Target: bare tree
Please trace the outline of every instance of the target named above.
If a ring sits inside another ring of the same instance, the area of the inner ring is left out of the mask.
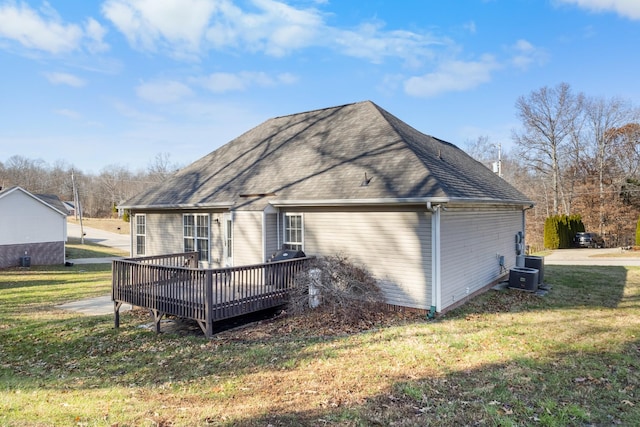
[[[171,164],[169,160],[171,155],[168,153],[158,153],[153,160],[149,165],[147,169],[148,177],[149,180],[157,182],[161,182],[163,181],[175,172],[179,167],[175,164]]]
[[[528,97],[519,97],[516,103],[517,114],[521,121],[524,129],[521,133],[514,132],[513,139],[519,148],[521,156],[527,165],[537,170],[544,175],[549,177],[551,182],[552,208],[552,214],[558,214],[562,193],[562,171],[566,158],[562,156],[568,151],[577,149],[569,143],[578,143],[580,138],[570,139],[579,130],[584,97],[582,94],[574,95],[569,85],[564,82],[553,88],[544,87],[536,91],[531,92]],[[570,207],[565,202],[565,211]]]
[[[3,163],[1,161],[0,163],[0,190],[7,187],[9,176]]]
[[[465,152],[478,161],[484,164],[488,167],[490,167],[492,162],[496,160],[497,153],[497,149],[488,136],[480,136],[474,141],[467,141],[463,146]]]
[[[5,165],[6,171],[10,185],[14,185],[22,187],[34,193],[46,193],[47,175],[44,161],[39,159],[32,160],[19,155],[14,155],[8,159]]]
[[[640,123],[630,123],[610,131],[611,137],[616,140],[612,145],[612,155],[615,159],[615,163],[621,176],[627,179],[637,177],[640,172]]]
[[[601,98],[588,98],[585,103],[585,115],[588,134],[587,142],[596,168],[599,206],[599,231],[603,234],[606,221],[607,211],[606,213],[607,194],[615,194],[615,189],[621,187],[622,182],[611,173],[615,170],[613,154],[618,150],[614,150],[613,146],[620,142],[614,130],[622,127],[633,119],[634,113],[628,102],[618,98],[607,99]],[[610,188],[605,188],[608,182]]]
[[[108,216],[114,205],[118,204],[127,198],[128,192],[131,182],[135,181],[134,176],[131,172],[122,166],[116,165],[109,165],[101,170],[100,174],[97,178],[98,185],[96,189],[100,199],[99,208],[97,212],[98,216]]]

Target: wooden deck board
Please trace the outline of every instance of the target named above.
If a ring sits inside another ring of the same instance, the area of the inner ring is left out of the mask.
[[[193,265],[193,254],[173,254],[168,256],[170,263],[161,257],[152,257],[140,259],[117,260],[113,262],[113,275],[112,298],[114,302],[115,324],[119,327],[119,307],[124,303],[150,309],[154,315],[158,332],[160,319],[166,314],[196,320],[209,338],[214,322],[282,305],[288,301],[289,291],[295,284],[295,275],[303,271],[309,258],[299,258],[281,262],[222,269],[195,269],[181,266],[189,264]],[[167,264],[176,264],[182,267],[173,267]]]

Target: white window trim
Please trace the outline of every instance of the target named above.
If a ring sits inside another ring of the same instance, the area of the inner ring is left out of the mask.
[[[225,267],[233,267],[234,244],[233,215],[229,214],[223,215],[224,226],[223,229],[223,240],[224,238],[223,247],[223,258]]]
[[[282,225],[283,223],[282,232],[282,245],[283,249],[286,245],[300,245],[301,249],[300,250],[304,251],[305,242],[304,229],[304,217],[303,213],[295,212],[285,212],[283,216]],[[300,230],[301,242],[290,242],[286,240],[287,234],[287,217],[292,217],[294,216],[299,216],[301,221]]]
[[[136,255],[146,255],[146,231],[147,227],[146,214],[134,214],[134,221],[135,243],[135,251]],[[144,233],[138,233],[138,218],[144,218]],[[143,252],[139,252],[138,237],[143,236],[144,238]]]
[[[196,252],[200,252],[200,247],[199,242],[205,240],[206,240],[207,244],[207,249],[208,259],[202,259],[198,261],[205,262],[210,262],[211,256],[211,218],[210,214],[206,213],[184,213],[183,216],[182,226],[183,248],[186,251],[184,244],[185,239],[189,238],[193,240],[194,245],[194,249]],[[206,238],[200,237],[197,236],[197,232],[198,222],[197,217],[206,217],[207,225],[207,234]],[[193,224],[194,229],[193,232],[194,236],[186,236],[184,231],[185,219],[188,216],[195,218]]]

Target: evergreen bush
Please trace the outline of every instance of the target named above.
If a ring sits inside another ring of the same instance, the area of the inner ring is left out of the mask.
[[[580,215],[573,215],[569,216],[565,215],[556,215],[547,218],[545,221],[544,232],[544,246],[548,249],[559,249],[570,248],[577,232],[585,231],[585,228]]]

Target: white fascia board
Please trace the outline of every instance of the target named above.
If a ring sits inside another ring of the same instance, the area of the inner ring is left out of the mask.
[[[269,202],[269,204],[275,207],[302,206],[330,206],[359,205],[363,206],[368,205],[395,205],[418,204],[424,204],[428,202],[435,203],[446,203],[451,200],[448,198],[386,198],[382,199],[337,199],[315,200],[274,200]]]
[[[226,203],[216,203],[208,204],[210,203],[202,204],[198,203],[194,204],[167,204],[145,205],[119,205],[118,208],[134,210],[165,210],[188,209],[230,209],[233,205],[233,203],[224,202]]]
[[[425,204],[429,203],[434,204],[459,203],[463,204],[502,204],[515,205],[529,207],[535,204],[531,201],[521,200],[509,200],[482,198],[473,199],[469,198],[433,197],[421,197],[417,198],[392,198],[370,199],[336,199],[314,200],[273,200],[268,203],[275,207],[302,206],[332,206],[359,205],[363,206],[370,205],[396,205],[419,204]]]

